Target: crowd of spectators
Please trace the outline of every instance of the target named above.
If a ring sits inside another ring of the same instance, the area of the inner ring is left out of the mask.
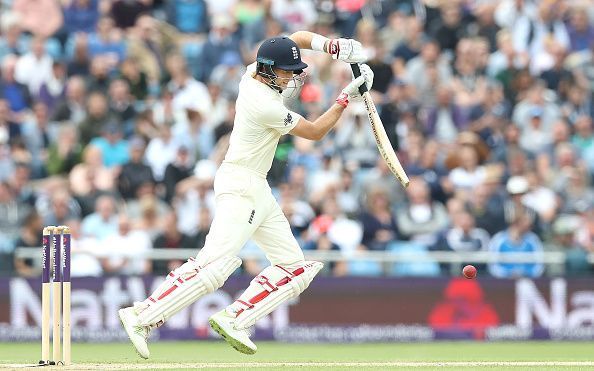
[[[140,257],[151,248],[201,248],[213,216],[213,176],[225,153],[233,123],[238,84],[246,65],[253,62],[259,42],[268,37],[307,29],[331,37],[351,37],[363,42],[376,78],[372,93],[387,132],[412,182],[405,191],[381,161],[361,102],[351,103],[334,131],[318,143],[291,136],[282,136],[268,179],[303,249],[329,250],[352,256],[367,250],[419,255],[419,262],[386,264],[364,259],[339,261],[325,266],[328,275],[449,275],[449,266],[422,257],[430,251],[490,251],[496,255],[519,251],[539,257],[546,251],[565,252],[565,264],[555,270],[540,263],[491,263],[484,270],[496,277],[537,277],[543,274],[588,275],[594,271],[587,254],[594,252],[594,128],[594,1],[585,0],[181,0],[2,0],[0,21],[0,271],[5,274],[39,275],[35,261],[14,256],[15,247],[39,247],[43,225],[69,225],[75,241],[72,266],[74,275],[165,273],[181,261],[149,261]],[[311,121],[321,115],[351,78],[350,67],[321,53],[303,52],[309,78],[297,98],[286,103]],[[264,262],[257,260],[244,263],[246,273],[258,272]]]

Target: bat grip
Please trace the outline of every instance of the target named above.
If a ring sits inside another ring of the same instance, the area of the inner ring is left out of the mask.
[[[358,64],[356,63],[352,63],[351,66],[352,71],[355,78],[361,76],[360,68]],[[367,90],[367,86],[364,82],[363,84],[359,86],[359,91],[362,96],[365,92],[369,91]]]

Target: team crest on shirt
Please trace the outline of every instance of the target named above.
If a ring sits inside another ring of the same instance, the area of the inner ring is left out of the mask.
[[[292,121],[292,117],[290,113],[288,113],[286,118],[284,120],[284,124],[285,126],[289,125]]]

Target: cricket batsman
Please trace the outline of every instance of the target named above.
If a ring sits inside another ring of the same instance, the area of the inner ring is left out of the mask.
[[[351,39],[330,39],[311,32],[299,31],[289,36],[275,37],[264,41],[258,49],[256,62],[249,66],[240,83],[233,129],[227,154],[216,174],[214,183],[215,199],[215,215],[203,248],[196,256],[168,274],[167,279],[146,299],[118,312],[122,324],[139,355],[146,359],[150,354],[147,343],[149,332],[201,297],[220,288],[241,263],[238,253],[250,237],[265,252],[270,265],[251,281],[250,285],[234,303],[210,317],[209,322],[212,328],[238,351],[247,354],[254,354],[258,348],[250,339],[248,330],[259,319],[270,313],[282,303],[301,294],[323,266],[321,262],[307,261],[291,231],[289,223],[275,199],[266,178],[280,137],[287,133],[312,140],[320,140],[334,127],[349,102],[359,97],[359,88],[363,83],[370,89],[373,82],[373,73],[367,65],[361,65],[361,75],[345,86],[333,105],[322,115],[312,122],[284,106],[282,96],[296,90],[304,83],[306,65],[301,59],[301,49],[309,49],[330,54],[332,58],[349,63],[363,63],[366,59],[361,43]]]

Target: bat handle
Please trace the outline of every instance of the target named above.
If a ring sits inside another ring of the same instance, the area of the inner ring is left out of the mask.
[[[352,71],[355,78],[361,76],[360,68],[358,64],[356,63],[352,63],[351,66]],[[361,95],[368,91],[365,83],[364,83],[359,87],[359,91]]]

